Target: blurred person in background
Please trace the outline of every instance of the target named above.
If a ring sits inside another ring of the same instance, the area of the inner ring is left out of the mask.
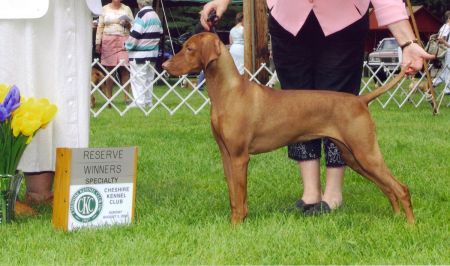
[[[155,73],[155,64],[158,57],[160,40],[163,32],[161,22],[156,12],[153,10],[152,5],[153,0],[136,0],[140,9],[135,18],[133,26],[130,35],[125,44],[125,46],[129,53],[129,57],[131,72],[131,85],[133,96],[136,102],[131,104],[131,106],[149,107],[153,106],[152,100],[153,84],[152,84]]]
[[[243,21],[243,14],[244,13],[240,12],[236,14],[235,22],[236,22],[235,26],[230,30],[230,35],[229,39],[230,45],[230,53],[233,58],[233,59],[240,74],[243,75],[244,73],[244,29],[242,21]]]
[[[131,26],[133,22],[133,15],[131,9],[127,6],[121,3],[121,0],[112,0],[111,2],[103,7],[102,13],[99,18],[96,35],[95,48],[96,52],[101,54],[101,64],[106,67],[108,71],[110,71],[119,64],[122,59],[127,66],[128,63],[128,54],[124,47],[124,44],[129,35]],[[124,66],[120,66],[118,69],[121,85],[125,84],[129,79],[129,72]],[[112,92],[113,82],[112,77],[106,80],[105,92],[108,98],[112,98]],[[125,101],[128,105],[130,102],[126,93],[125,94]],[[129,91],[129,86],[124,87],[128,93]]]
[[[445,95],[450,95],[450,10],[445,12],[445,22],[438,32],[439,42],[444,44],[447,48],[447,51],[444,60],[443,66],[441,71],[437,77],[433,81],[433,87],[437,87],[444,82],[445,86],[444,91],[443,91]]]

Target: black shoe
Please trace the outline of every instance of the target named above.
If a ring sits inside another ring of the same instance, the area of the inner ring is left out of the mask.
[[[302,213],[306,216],[313,216],[325,214],[331,212],[331,208],[330,207],[325,201],[321,201],[321,202],[315,204],[307,210],[306,210]]]
[[[289,213],[298,212],[303,213],[307,210],[308,210],[317,204],[317,203],[310,204],[306,204],[302,199],[300,199],[296,201],[294,205],[287,208],[283,209],[283,212]]]

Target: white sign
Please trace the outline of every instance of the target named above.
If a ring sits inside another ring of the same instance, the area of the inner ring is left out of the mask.
[[[105,184],[92,186],[78,185],[71,186],[70,191],[70,195],[68,229],[70,231],[77,228],[89,226],[96,226],[120,224],[131,224],[132,211],[131,208],[134,189],[132,183],[121,183],[119,184]]]
[[[55,192],[53,222],[56,227],[69,231],[84,227],[92,227],[121,224],[130,224],[134,216],[134,209],[136,182],[137,149],[133,147],[125,148],[97,148],[75,149],[57,149],[57,164],[55,178]]]

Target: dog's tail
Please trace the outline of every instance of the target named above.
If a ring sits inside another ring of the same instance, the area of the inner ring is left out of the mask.
[[[396,77],[386,84],[366,94],[361,95],[362,100],[366,102],[367,104],[392,88],[405,76],[406,72],[406,71],[409,67],[410,64],[409,64],[402,68],[400,73]]]

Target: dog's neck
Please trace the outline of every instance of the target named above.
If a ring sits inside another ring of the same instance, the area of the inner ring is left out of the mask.
[[[213,106],[225,100],[229,92],[234,89],[239,89],[239,85],[241,82],[242,77],[239,73],[232,58],[230,53],[222,43],[220,43],[220,54],[217,60],[211,61],[204,71],[205,71],[205,77],[208,90],[208,94],[210,99]]]

